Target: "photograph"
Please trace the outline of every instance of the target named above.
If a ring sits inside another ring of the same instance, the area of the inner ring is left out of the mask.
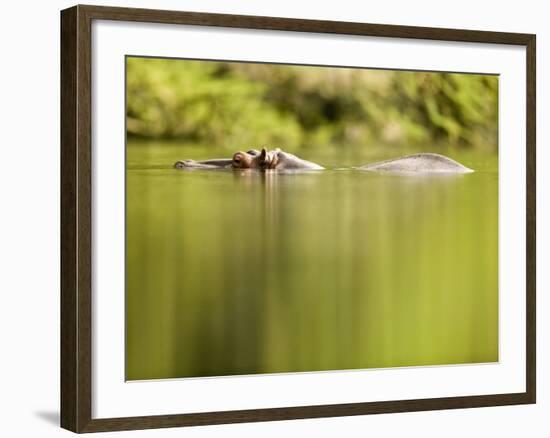
[[[125,192],[125,375],[127,381],[430,366],[467,365],[499,362],[499,76],[495,74],[379,69],[351,66],[300,65],[234,61],[127,56],[125,60],[126,135]]]
[[[540,438],[547,435],[550,406],[550,379],[540,379],[540,371],[549,367],[550,324],[545,324],[544,290],[550,289],[550,231],[550,201],[550,159],[550,124],[549,56],[550,30],[544,2],[462,2],[452,8],[441,2],[323,2],[218,0],[73,2],[35,0],[3,4],[2,135],[2,234],[0,238],[2,307],[2,437],[65,438],[77,433],[109,438],[293,438],[361,438],[367,433],[376,438]]]

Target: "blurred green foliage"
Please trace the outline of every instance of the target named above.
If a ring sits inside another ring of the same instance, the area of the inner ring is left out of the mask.
[[[363,147],[374,144],[417,145],[421,144],[472,147],[496,152],[498,129],[498,77],[488,75],[313,67],[244,63],[158,59],[129,57],[127,61],[127,129],[130,136],[163,139],[176,139],[207,144],[232,150],[236,147],[269,145],[293,149],[334,145],[341,147]]]

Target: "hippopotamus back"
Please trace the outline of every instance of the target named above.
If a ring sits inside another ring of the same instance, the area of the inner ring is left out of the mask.
[[[403,157],[365,165],[358,168],[359,170],[372,171],[382,171],[398,173],[469,173],[474,171],[452,159],[442,155],[434,153],[419,153]]]

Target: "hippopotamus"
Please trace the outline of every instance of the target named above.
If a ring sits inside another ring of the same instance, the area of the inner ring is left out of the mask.
[[[212,159],[199,161],[189,160],[177,161],[174,165],[175,168],[182,169],[246,169],[271,170],[295,170],[299,169],[320,170],[325,168],[317,164],[300,158],[292,154],[285,152],[278,148],[272,151],[262,148],[262,150],[251,149],[246,152],[239,151],[235,153],[231,159]]]
[[[231,159],[213,159],[201,161],[189,160],[177,161],[174,166],[181,169],[191,169],[195,168],[204,169],[246,169],[269,170],[320,170],[325,169],[318,164],[302,159],[278,148],[271,151],[264,148],[260,151],[254,149],[244,152],[240,151],[235,153]],[[408,174],[431,174],[435,173],[460,174],[473,172],[473,170],[445,156],[434,153],[419,153],[416,154],[389,160],[368,164],[355,168],[359,170]]]
[[[257,163],[260,152],[254,149],[245,152],[238,152],[234,154],[233,158],[226,158],[202,160],[198,161],[190,159],[177,161],[174,165],[175,168],[180,169],[221,169],[244,168],[259,168],[259,164],[253,164],[251,162]]]
[[[365,165],[358,168],[359,170],[368,171],[415,174],[445,173],[456,174],[468,173],[473,172],[473,170],[448,157],[434,153],[420,153],[412,155],[383,161]]]
[[[262,169],[267,170],[267,169],[282,170],[296,170],[300,169],[305,170],[322,170],[325,168],[318,164],[302,159],[292,154],[285,152],[278,148],[273,151],[267,152],[265,148],[261,152],[261,157],[260,161]]]

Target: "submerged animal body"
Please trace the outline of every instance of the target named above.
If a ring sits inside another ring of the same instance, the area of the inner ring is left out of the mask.
[[[244,169],[292,171],[297,170],[323,170],[323,167],[313,162],[305,160],[287,152],[277,149],[269,151],[264,147],[261,151],[253,149],[246,152],[236,152],[231,159],[213,159],[200,161],[186,160],[176,162],[174,166],[179,169]],[[434,153],[420,153],[388,160],[365,165],[355,168],[362,171],[369,171],[395,173],[419,175],[428,174],[461,174],[473,172],[473,170],[448,157]]]
[[[408,174],[432,174],[436,173],[456,174],[471,173],[473,170],[448,157],[434,153],[419,153],[417,154],[365,165],[358,168],[359,170],[368,171],[384,172]]]

